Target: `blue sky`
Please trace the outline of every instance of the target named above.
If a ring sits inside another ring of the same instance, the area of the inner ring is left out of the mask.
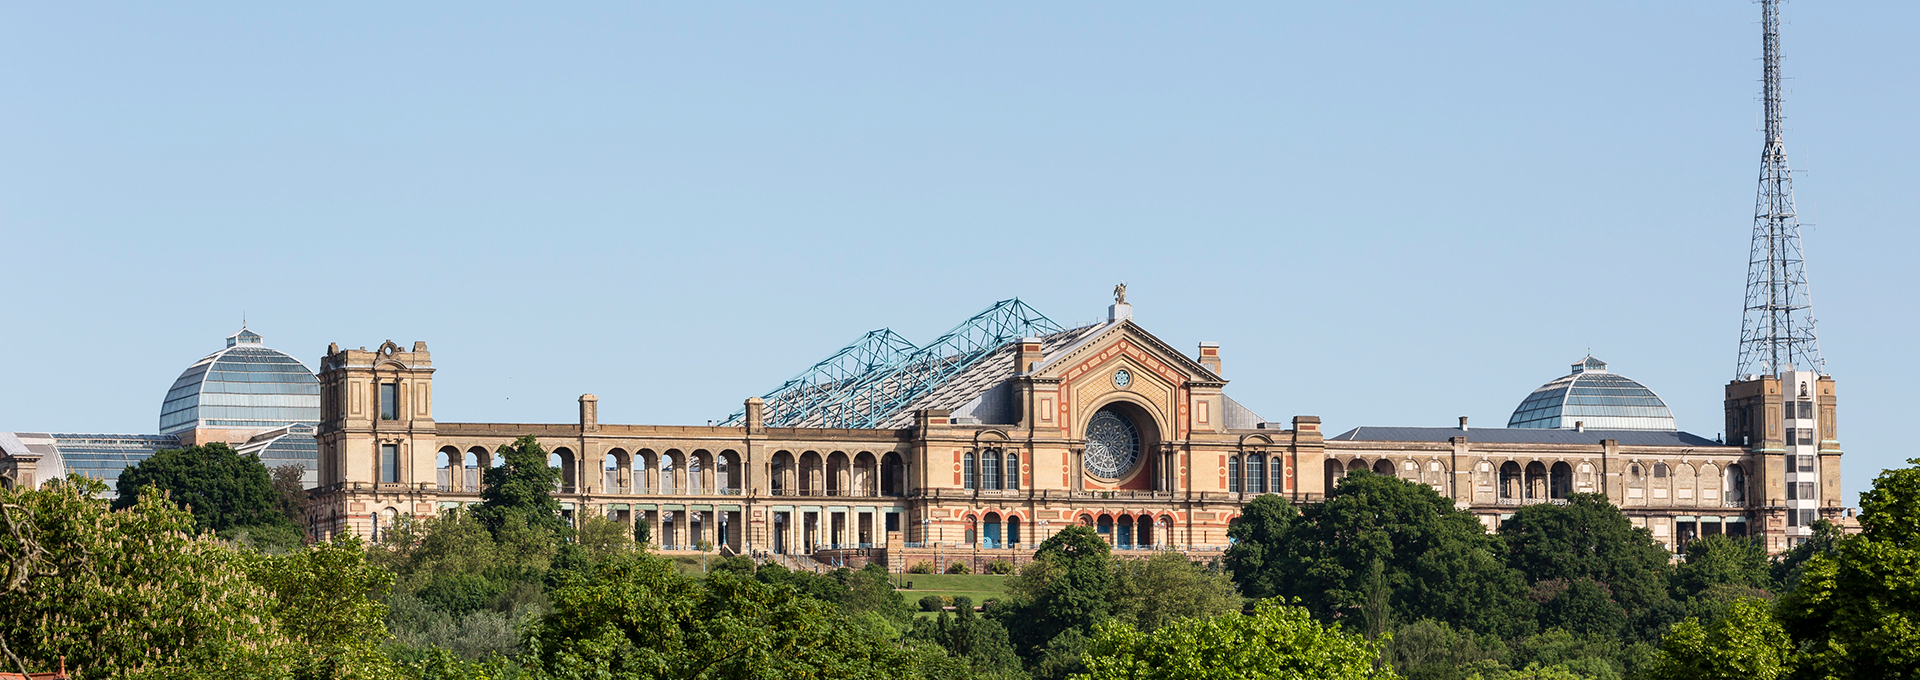
[[[1686,431],[1720,433],[1722,387],[1733,375],[1760,138],[1758,6],[1720,2],[1206,3],[803,4],[13,3],[0,7],[0,308],[11,323],[0,344],[0,430],[151,432],[171,380],[247,318],[269,343],[314,365],[326,346],[428,341],[437,364],[437,417],[451,421],[570,422],[579,393],[598,393],[604,422],[701,423],[724,415],[867,330],[885,326],[924,342],[996,300],[1018,296],[1065,324],[1102,319],[1113,283],[1127,281],[1139,321],[1179,348],[1220,341],[1231,394],[1271,421],[1314,413],[1335,432],[1359,425],[1500,425],[1526,394],[1590,350],[1663,395]],[[1849,493],[1908,456],[1900,434],[1920,405],[1898,367],[1914,335],[1916,163],[1915,3],[1799,2],[1786,6],[1787,147],[1795,167],[1824,354],[1840,386]]]

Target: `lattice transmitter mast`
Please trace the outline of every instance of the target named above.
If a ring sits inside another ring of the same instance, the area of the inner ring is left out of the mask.
[[[1825,370],[1818,347],[1791,180],[1782,134],[1779,22],[1779,0],[1760,0],[1763,10],[1765,138],[1753,228],[1742,331],[1736,379],[1749,375],[1771,375],[1790,368],[1824,374]]]

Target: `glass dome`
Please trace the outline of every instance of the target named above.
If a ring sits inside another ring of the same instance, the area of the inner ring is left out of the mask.
[[[1583,423],[1586,429],[1676,431],[1676,425],[1671,411],[1654,392],[1640,383],[1622,375],[1609,373],[1605,362],[1589,356],[1572,365],[1572,373],[1541,386],[1529,395],[1513,413],[1507,426],[1511,428],[1552,429],[1574,429],[1577,423]]]
[[[275,428],[293,424],[318,424],[320,412],[320,388],[316,375],[299,361],[282,352],[262,346],[262,336],[244,328],[227,339],[227,347],[204,358],[185,369],[165,396],[160,416],[160,433],[175,434],[201,428],[242,430]]]

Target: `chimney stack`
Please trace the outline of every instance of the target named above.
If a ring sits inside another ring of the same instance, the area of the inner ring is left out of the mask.
[[[1018,376],[1031,372],[1036,364],[1043,360],[1042,347],[1042,341],[1038,338],[1029,337],[1020,339],[1019,351],[1016,360],[1015,372]]]
[[[1217,342],[1200,342],[1199,347],[1199,354],[1198,361],[1216,375],[1221,375],[1222,367],[1219,346]]]
[[[1576,421],[1574,429],[1577,432],[1584,432],[1584,421]]]
[[[579,397],[580,417],[580,424],[583,432],[598,432],[597,415],[597,396],[592,394],[585,394]]]
[[[1459,429],[1462,431],[1466,431],[1469,429],[1467,416],[1459,416]]]

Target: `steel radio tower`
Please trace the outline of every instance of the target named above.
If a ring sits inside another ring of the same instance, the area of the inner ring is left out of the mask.
[[[1791,179],[1782,134],[1779,22],[1779,0],[1761,0],[1763,24],[1765,139],[1753,227],[1737,376],[1775,373],[1788,367],[1824,373],[1811,308],[1811,295],[1806,275]]]

